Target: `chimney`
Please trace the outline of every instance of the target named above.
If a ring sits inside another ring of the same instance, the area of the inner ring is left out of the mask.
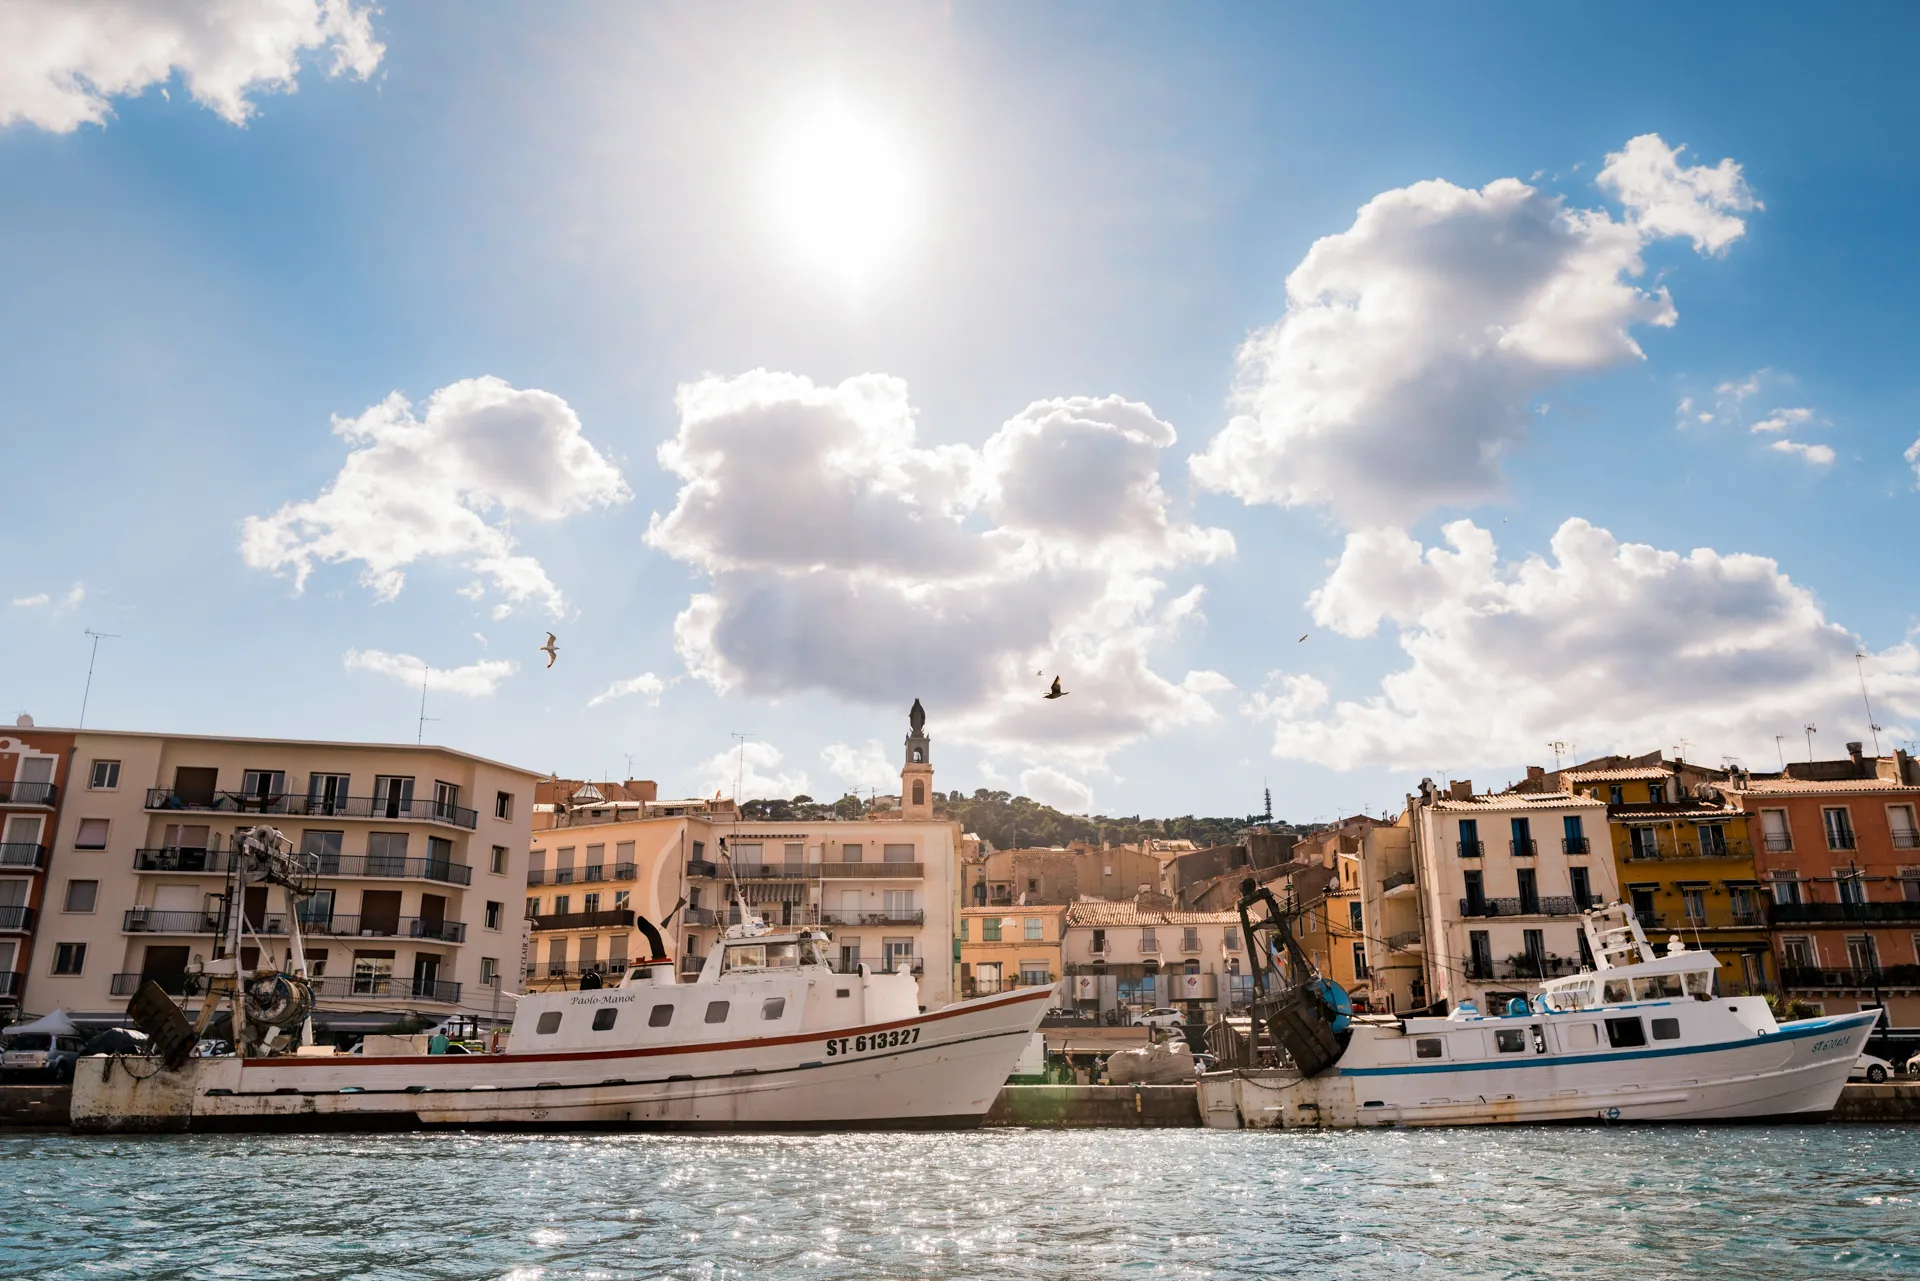
[[[1452,800],[1470,800],[1473,795],[1471,780],[1452,780],[1449,785],[1449,795]]]
[[[1863,765],[1863,745],[1859,740],[1845,744],[1849,758],[1857,769]]]
[[[1531,765],[1526,768],[1526,778],[1529,783],[1544,783],[1544,768],[1536,765]]]

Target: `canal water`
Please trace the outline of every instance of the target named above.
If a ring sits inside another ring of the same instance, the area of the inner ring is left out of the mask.
[[[1252,1134],[1199,1131],[982,1131],[962,1134],[745,1137],[434,1135],[314,1137],[8,1137],[0,1140],[0,1275],[43,1277],[503,1278],[740,1277],[1384,1277],[1420,1269],[1428,1275],[1511,1277],[1887,1277],[1920,1275],[1920,1129],[1831,1125],[1775,1128],[1539,1129]]]

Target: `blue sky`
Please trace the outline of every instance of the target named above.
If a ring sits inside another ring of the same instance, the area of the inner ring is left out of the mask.
[[[1269,782],[1280,814],[1305,819],[1392,806],[1425,773],[1500,783],[1551,753],[1672,748],[1748,761],[1870,737],[1852,655],[1859,650],[1888,750],[1920,724],[1915,602],[1915,413],[1911,17],[1891,6],[1815,21],[1785,8],[1565,7],[1522,20],[1403,10],[772,6],[757,10],[346,5],[279,32],[283,61],[254,65],[235,33],[28,3],[10,8],[0,67],[0,421],[13,479],[0,599],[0,699],[48,724],[77,716],[89,627],[107,632],[88,718],[93,726],[410,741],[421,660],[435,667],[428,738],[545,770],[656,777],[669,792],[707,791],[734,773],[731,733],[752,735],[742,772],[817,795],[886,782],[911,699],[925,697],[943,786],[996,786],[1111,813],[1248,812]],[[371,500],[314,508],[354,457]],[[411,466],[445,482],[410,518]],[[242,546],[249,528],[278,530],[280,557]],[[554,670],[533,650],[549,627],[561,636]],[[1074,693],[1043,706],[1041,670]]]

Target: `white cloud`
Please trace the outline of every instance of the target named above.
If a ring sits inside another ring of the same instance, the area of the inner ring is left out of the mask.
[[[501,682],[518,672],[519,663],[509,660],[486,660],[457,668],[432,668],[426,672],[427,689],[471,697],[490,696],[496,692]],[[348,670],[368,671],[405,683],[418,690],[421,684],[424,660],[412,655],[370,650],[348,650],[343,662]]]
[[[1209,720],[1222,677],[1200,671],[1172,681],[1151,669],[1149,653],[1198,617],[1198,589],[1165,601],[1159,572],[1231,554],[1229,534],[1177,520],[1159,483],[1158,462],[1175,433],[1144,406],[1113,397],[1038,401],[1005,424],[982,446],[920,447],[904,382],[877,374],[822,387],[799,375],[757,371],[732,379],[711,378],[680,389],[680,431],[660,449],[661,463],[684,480],[673,511],[650,522],[649,543],[709,575],[675,622],[676,644],[690,672],[721,690],[774,697],[815,689],[863,703],[894,707],[921,696],[940,732],[983,743],[1036,745],[1093,759],[1157,726]],[[1048,704],[1040,697],[1054,672],[1062,675],[1071,696]]]
[[[545,522],[628,500],[630,493],[618,469],[583,438],[580,421],[564,400],[545,391],[516,389],[496,377],[458,381],[433,393],[421,418],[398,391],[354,419],[334,419],[333,430],[353,446],[339,474],[318,498],[285,504],[270,516],[244,519],[240,551],[249,566],[289,574],[301,591],[315,562],[361,562],[361,581],[382,601],[394,599],[404,584],[403,568],[427,557],[460,557],[506,598],[491,611],[496,620],[526,601],[538,601],[556,618],[565,609],[562,595],[535,558],[517,554],[508,523],[514,516]],[[476,600],[486,590],[476,582],[460,592]]]
[[[191,0],[10,0],[0,6],[0,126],[21,122],[54,132],[70,132],[84,124],[104,124],[113,98],[136,95],[179,74],[194,99],[233,124],[242,125],[255,113],[254,93],[295,91],[303,55],[316,51],[325,59],[327,74],[369,78],[385,53],[372,31],[373,6],[346,0],[249,0],[245,3],[209,4]]]
[[[1382,680],[1378,693],[1361,701],[1341,701],[1315,720],[1315,698],[1304,684],[1249,710],[1276,720],[1276,753],[1342,768],[1377,765],[1424,769],[1532,761],[1552,739],[1578,742],[1583,752],[1636,751],[1690,739],[1702,760],[1727,754],[1770,760],[1774,735],[1810,721],[1865,738],[1854,659],[1863,641],[1826,617],[1813,595],[1764,557],[1699,549],[1686,554],[1617,541],[1608,531],[1571,518],[1552,539],[1552,555],[1501,565],[1492,533],[1464,520],[1445,526],[1446,547],[1423,548],[1398,531],[1355,533],[1329,579],[1309,602],[1318,623],[1347,636],[1364,636],[1391,621],[1410,663]],[[1868,656],[1866,671],[1877,713],[1907,722],[1882,733],[1904,737],[1920,716],[1920,648],[1906,642]]]
[[[1814,417],[1814,411],[1808,408],[1776,408],[1764,417],[1750,425],[1749,430],[1754,433],[1780,432],[1811,424]]]
[[[612,682],[606,690],[590,699],[587,705],[593,707],[609,701],[637,694],[641,695],[649,706],[658,706],[666,683],[649,671],[636,677]]]
[[[1832,464],[1836,457],[1835,451],[1828,446],[1821,444],[1808,444],[1794,441],[1790,439],[1782,439],[1772,443],[1769,448],[1774,451],[1799,455],[1804,462],[1814,466],[1824,466]]]
[[[1789,374],[1763,367],[1740,380],[1724,380],[1715,389],[1714,410],[1698,414],[1698,422],[1744,425],[1750,434],[1780,436],[1767,446],[1773,451],[1796,455],[1811,466],[1828,466],[1836,460],[1836,453],[1830,446],[1810,444],[1781,436],[1787,432],[1828,428],[1833,425],[1813,408],[1805,406],[1777,406],[1756,417],[1750,417],[1746,408],[1748,401],[1764,396],[1758,403],[1774,399],[1793,387],[1795,379]],[[1692,404],[1691,397],[1681,400],[1682,415]]]
[[[888,795],[898,790],[900,779],[900,766],[890,761],[878,740],[870,740],[858,747],[841,743],[829,744],[821,753],[828,770],[850,791],[864,791],[871,789]]]
[[[1700,253],[1717,254],[1744,234],[1746,224],[1734,212],[1764,208],[1753,196],[1738,163],[1724,158],[1715,166],[1683,166],[1678,159],[1685,146],[1670,148],[1656,134],[1646,134],[1630,140],[1621,152],[1610,154],[1596,178],[1597,185],[1614,195],[1627,209],[1629,221],[1648,239],[1681,236],[1689,238]]]
[[[1088,785],[1050,766],[1043,765],[1025,769],[1019,777],[1020,792],[1032,799],[1066,813],[1075,814],[1086,814],[1091,812],[1094,794]]]
[[[27,607],[36,607],[48,604],[51,599],[50,594],[42,592],[28,596],[12,598],[11,602],[14,606]]]
[[[717,794],[742,800],[763,799],[783,799],[811,792],[805,771],[781,771],[782,753],[769,743],[748,740],[704,762],[695,772],[705,785],[701,795]]]
[[[1916,438],[1915,442],[1904,452],[1904,460],[1914,469],[1916,476],[1916,488],[1920,488],[1920,438]]]
[[[83,582],[77,581],[55,601],[51,593],[43,592],[10,599],[13,606],[28,608],[52,607],[52,614],[56,616],[73,612],[84,602],[87,594]]]
[[[1434,179],[1380,194],[1362,207],[1350,229],[1317,241],[1287,279],[1287,314],[1248,339],[1238,354],[1234,418],[1190,464],[1198,482],[1250,502],[1326,506],[1349,527],[1407,523],[1435,506],[1479,504],[1502,495],[1504,459],[1526,441],[1530,403],[1560,381],[1642,358],[1633,326],[1671,327],[1678,315],[1665,288],[1631,284],[1643,271],[1641,248],[1654,236],[1688,234],[1717,249],[1737,234],[1738,218],[1710,225],[1702,220],[1732,198],[1719,170],[1660,170],[1652,161],[1665,145],[1649,134],[1609,160],[1609,183],[1630,207],[1628,221],[1617,221],[1604,209],[1569,209],[1559,197],[1508,177],[1474,191]],[[1706,213],[1683,218],[1683,195]]]

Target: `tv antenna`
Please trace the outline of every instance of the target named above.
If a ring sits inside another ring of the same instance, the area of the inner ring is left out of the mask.
[[[1777,734],[1774,736],[1776,743],[1776,747],[1781,769],[1784,773],[1784,751],[1783,747],[1784,735]]]
[[[431,666],[423,663],[422,690],[416,741],[417,745],[422,744],[424,736],[424,724],[431,720],[436,722],[441,718],[434,718],[426,716],[426,704]]]
[[[742,802],[741,792],[743,785],[744,763],[744,744],[752,738],[750,734],[739,732],[734,732],[729,735],[735,742],[734,752],[736,760],[736,785],[733,797],[736,805],[736,813]]]
[[[1572,744],[1562,740],[1553,740],[1546,744],[1553,755],[1555,773],[1559,772],[1562,754],[1571,754]]]
[[[119,640],[119,632],[95,632],[89,627],[82,634],[94,637],[94,650],[86,659],[86,689],[81,690],[81,724],[76,725],[74,730],[84,730],[86,726],[86,701],[94,696],[94,659],[100,658],[100,641],[109,640]]]
[[[1875,723],[1864,677],[1864,653],[1856,652],[1856,667],[1859,678],[1863,700],[1866,709],[1870,731],[1873,740],[1875,758],[1879,756],[1878,732],[1881,727]]]
[[[1813,761],[1813,753],[1812,740],[1813,736],[1817,731],[1817,727],[1812,723],[1807,723],[1804,727],[1804,732],[1807,738],[1808,750],[1808,761],[1810,765]]]
[[[1690,740],[1686,740],[1683,736],[1674,746],[1673,749],[1676,759],[1684,760],[1692,745]]]

